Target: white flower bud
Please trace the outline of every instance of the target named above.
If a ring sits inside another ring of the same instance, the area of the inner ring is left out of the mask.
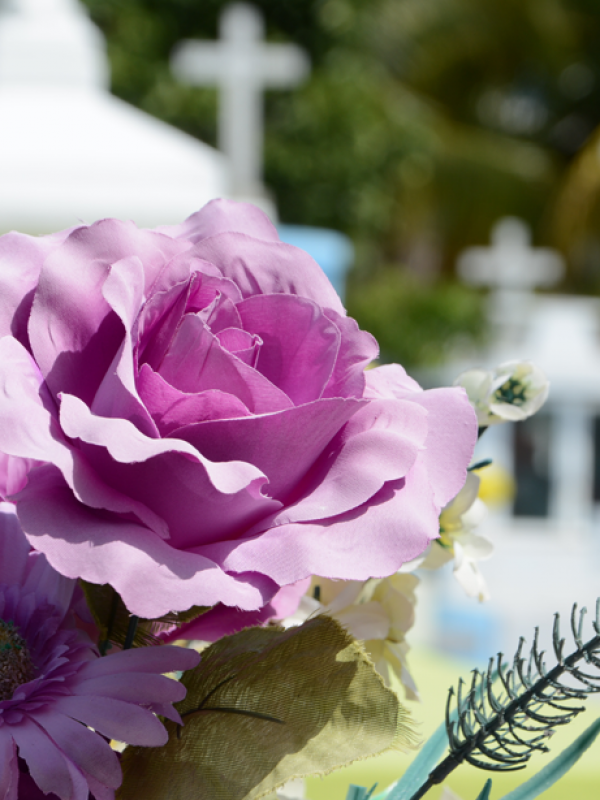
[[[455,384],[464,388],[476,412],[480,428],[506,421],[521,421],[535,414],[544,403],[548,395],[549,383],[543,372],[531,362],[510,361],[502,364],[492,370],[477,368],[465,371],[456,379]]]

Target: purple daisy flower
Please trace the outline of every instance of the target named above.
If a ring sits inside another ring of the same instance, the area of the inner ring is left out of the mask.
[[[31,552],[11,505],[0,503],[0,800],[16,800],[29,791],[32,780],[43,793],[56,795],[62,800],[87,800],[90,793],[98,800],[111,800],[122,779],[118,756],[111,748],[106,738],[144,746],[159,746],[167,742],[167,733],[155,713],[181,723],[180,717],[170,704],[185,697],[185,687],[160,673],[195,667],[200,657],[194,651],[168,646],[137,648],[100,658],[97,649],[87,635],[75,627],[74,610],[81,599],[76,582],[59,575],[40,553]],[[25,764],[30,775],[23,774]]]

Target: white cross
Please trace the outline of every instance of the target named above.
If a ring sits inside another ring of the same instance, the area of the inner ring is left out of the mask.
[[[564,263],[560,254],[551,248],[532,248],[529,227],[521,220],[514,217],[507,217],[500,220],[492,229],[492,247],[474,247],[466,249],[459,257],[457,264],[459,276],[466,282],[492,289],[488,302],[489,319],[499,327],[495,335],[513,346],[523,334],[531,315],[534,288],[549,287],[558,282],[564,273]]]
[[[220,19],[219,31],[222,42],[184,40],[177,45],[172,55],[171,66],[175,76],[183,82],[199,85],[218,85],[220,90],[218,135],[220,148],[231,161],[233,195],[246,196],[261,194],[263,134],[262,92],[266,87],[283,88],[295,85],[304,79],[310,71],[309,59],[298,46],[291,44],[269,44],[264,41],[264,24],[259,11],[250,5],[238,3],[226,7]]]
[[[549,248],[532,248],[529,227],[518,218],[507,217],[500,220],[492,229],[492,247],[472,247],[465,250],[459,257],[457,264],[460,277],[468,283],[503,290],[531,291],[537,287],[553,286],[562,276],[564,271],[563,259],[558,252]]]

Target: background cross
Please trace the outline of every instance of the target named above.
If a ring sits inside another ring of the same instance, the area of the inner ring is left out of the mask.
[[[493,227],[490,247],[474,247],[466,249],[460,256],[457,263],[459,276],[466,282],[492,289],[488,301],[488,318],[496,326],[495,337],[509,346],[516,347],[524,335],[530,322],[535,288],[554,286],[564,275],[564,263],[561,254],[550,248],[534,248],[531,244],[530,229],[521,219],[506,216]]]
[[[232,194],[243,197],[262,195],[263,107],[262,93],[267,88],[286,88],[298,84],[309,74],[310,66],[307,56],[298,46],[291,44],[273,44],[264,42],[264,23],[258,10],[246,4],[236,3],[226,8],[220,19],[219,31],[221,42],[185,40],[179,43],[172,54],[171,67],[176,77],[183,82],[199,85],[217,85],[220,91],[219,104],[218,139],[219,148],[229,157],[232,173]]]
[[[502,219],[494,226],[491,236],[492,243],[490,247],[471,247],[464,251],[459,258],[457,266],[460,277],[468,283],[499,289],[530,291],[538,287],[546,287],[554,285],[563,276],[564,266],[562,258],[558,252],[549,248],[532,248],[529,227],[518,218],[507,217]]]

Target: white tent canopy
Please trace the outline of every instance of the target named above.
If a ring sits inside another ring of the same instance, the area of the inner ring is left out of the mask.
[[[109,216],[131,219],[143,227],[179,222],[212,198],[228,194],[229,182],[226,160],[216,150],[111,96],[106,89],[109,74],[102,36],[75,0],[7,0],[0,7],[0,232],[15,229],[32,233],[43,233]]]

